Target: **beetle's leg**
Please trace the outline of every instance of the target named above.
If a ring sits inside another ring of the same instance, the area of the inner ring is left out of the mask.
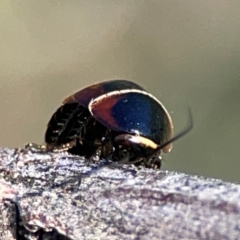
[[[107,159],[112,155],[113,151],[112,133],[106,128],[102,128],[101,131],[98,132],[98,135],[96,139],[94,140],[93,145],[96,149],[92,155],[90,157],[90,161],[99,161],[100,158]],[[98,126],[98,130],[100,129]]]
[[[59,145],[61,146],[51,146],[42,144],[30,143],[26,145],[25,144],[25,149],[28,150],[30,150],[32,152],[39,153],[56,152],[61,152],[66,151],[71,148],[75,145],[75,142],[70,142],[70,143]]]
[[[39,153],[45,153],[47,152],[47,148],[46,145],[42,145],[34,143],[29,143],[25,145],[25,149],[28,150],[32,152]]]
[[[145,161],[146,167],[156,169],[160,169],[161,167],[162,158],[161,155],[161,151],[158,152],[154,155],[150,156],[152,157],[146,158],[145,157]]]
[[[134,136],[127,134],[117,134],[114,140],[115,147],[115,151],[113,155],[113,161],[116,161],[121,164],[133,164],[136,166],[143,166],[149,168],[159,169],[161,166],[161,150],[152,155],[151,152],[153,151],[151,147],[147,146],[144,145],[141,141],[137,142],[138,138],[134,138]]]
[[[141,154],[136,154],[136,157],[129,160],[131,161],[127,162],[133,164],[137,166],[141,166],[154,169],[160,169],[161,167],[161,155],[157,155],[157,154],[151,157],[152,158],[147,158],[145,153]]]
[[[149,168],[156,169],[160,169],[161,167],[161,163],[162,159],[161,155],[161,151],[157,152],[156,154],[151,156],[152,157],[147,157],[146,151],[143,148],[142,150],[142,154],[136,155],[136,157],[135,159],[130,162],[132,162],[136,165],[139,166],[143,166]]]
[[[90,163],[99,162],[101,154],[101,147],[97,148],[95,152],[94,151],[94,155],[93,153],[89,158],[86,159],[88,159],[87,162]]]
[[[144,156],[141,149],[137,144],[127,143],[126,142],[120,143],[119,142],[114,146],[115,150],[112,157],[113,162],[117,162],[120,164],[131,164],[138,165],[138,163],[142,161],[143,156]]]
[[[65,144],[63,144],[59,146],[50,147],[52,146],[47,146],[47,150],[50,151],[58,153],[56,152],[62,152],[66,151],[70,149],[74,146],[75,146],[75,141],[70,142]]]

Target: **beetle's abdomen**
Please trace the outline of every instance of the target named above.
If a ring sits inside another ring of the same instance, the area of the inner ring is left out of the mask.
[[[86,125],[88,120],[91,116],[88,110],[82,106],[77,103],[71,103],[69,104],[65,104],[59,108],[57,110],[49,121],[47,129],[45,136],[45,141],[47,145],[56,147],[59,146],[76,141],[85,130]]]

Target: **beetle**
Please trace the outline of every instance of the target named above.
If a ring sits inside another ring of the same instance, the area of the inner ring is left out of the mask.
[[[180,134],[173,138],[173,123],[169,113],[159,100],[136,83],[126,80],[111,80],[101,82],[87,87],[79,91],[68,97],[63,101],[63,105],[58,108],[49,121],[45,135],[46,149],[57,151],[66,150],[71,153],[92,158],[97,157],[113,160],[113,162],[130,163],[137,165],[142,165],[149,168],[161,168],[161,152],[167,153],[171,151],[172,147],[172,142],[184,135],[191,130],[192,124]]]

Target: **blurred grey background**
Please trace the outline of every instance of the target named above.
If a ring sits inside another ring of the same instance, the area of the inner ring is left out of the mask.
[[[179,132],[186,126],[188,119],[188,105],[192,109],[195,127],[191,133],[175,143],[172,152],[163,156],[167,161],[163,164],[165,169],[223,179],[229,181],[240,181],[240,124],[239,120],[240,80],[240,1],[210,0],[201,1],[131,0],[76,0],[28,1],[2,0],[0,4],[0,108],[1,115],[0,134],[0,147],[22,147],[29,142],[43,143],[44,134],[48,120],[64,98],[89,84],[110,79],[130,79],[143,86],[164,104],[171,114],[175,125],[175,133]]]

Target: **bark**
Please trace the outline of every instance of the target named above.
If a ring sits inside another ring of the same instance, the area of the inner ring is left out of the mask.
[[[160,171],[149,169],[138,169],[129,165],[122,165],[111,167],[103,161],[93,164],[80,157],[64,153],[35,153],[22,149],[0,149],[0,156],[1,160],[0,167],[0,239],[58,239],[62,240],[77,239],[117,239],[223,239],[240,239],[240,186],[236,184],[174,172]]]

